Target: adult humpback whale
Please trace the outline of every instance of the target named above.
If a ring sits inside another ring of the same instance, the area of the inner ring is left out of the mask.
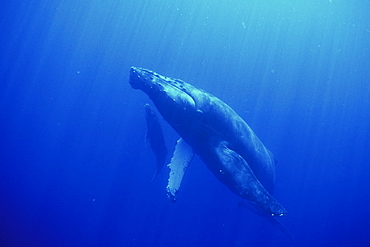
[[[283,216],[287,211],[271,196],[275,177],[275,161],[272,154],[262,143],[252,130],[239,115],[220,99],[181,80],[163,76],[150,70],[135,67],[131,67],[129,84],[135,89],[140,89],[149,96],[162,116],[184,140],[186,144],[177,145],[175,153],[170,165],[171,170],[169,182],[167,189],[170,196],[174,199],[187,165],[191,160],[192,155],[189,148],[199,156],[213,174],[232,191],[243,198],[249,200],[265,211],[273,216]],[[187,161],[180,163],[182,156]],[[184,149],[184,145],[187,150],[183,152],[177,148]]]

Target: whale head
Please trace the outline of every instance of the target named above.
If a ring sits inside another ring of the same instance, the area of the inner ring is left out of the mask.
[[[158,110],[168,123],[169,122],[178,131],[181,126],[192,123],[192,117],[196,112],[196,101],[192,94],[194,87],[178,79],[163,76],[150,70],[135,67],[131,67],[129,83],[134,89],[138,89],[146,93],[153,102]],[[179,125],[179,129],[175,127]]]
[[[193,98],[190,93],[192,86],[178,79],[163,76],[157,73],[150,70],[135,67],[131,67],[130,72],[130,78],[129,82],[131,86],[135,89],[139,89],[146,93],[153,101],[158,101],[158,100],[166,102],[168,106],[173,105],[180,105],[184,107],[195,107],[195,102]]]

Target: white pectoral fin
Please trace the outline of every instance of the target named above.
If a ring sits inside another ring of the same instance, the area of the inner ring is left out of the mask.
[[[190,146],[181,138],[177,141],[175,150],[173,156],[169,165],[170,171],[168,182],[168,184],[166,188],[168,197],[172,202],[176,201],[176,194],[179,189],[185,172],[194,155],[194,152],[191,146]]]

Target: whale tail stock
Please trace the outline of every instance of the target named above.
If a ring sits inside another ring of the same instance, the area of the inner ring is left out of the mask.
[[[241,208],[246,208],[251,211],[257,215],[266,219],[288,238],[289,244],[290,242],[291,246],[295,246],[295,242],[293,237],[290,232],[277,218],[272,216],[265,211],[260,208],[255,204],[254,203],[249,201],[244,200],[238,202],[238,207]]]

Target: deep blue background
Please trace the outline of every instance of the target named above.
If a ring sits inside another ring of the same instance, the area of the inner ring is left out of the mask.
[[[241,200],[215,179],[197,157],[190,165],[180,191],[178,202],[171,204],[166,197],[165,189],[168,173],[166,169],[151,183],[155,168],[154,157],[144,139],[146,129],[143,105],[150,100],[141,92],[131,89],[128,83],[129,67],[133,65],[152,69],[164,75],[180,78],[210,92],[225,101],[245,119],[278,160],[275,197],[287,208],[289,214],[279,220],[289,229],[297,246],[369,246],[370,240],[370,151],[370,5],[369,1],[315,0],[310,1],[294,0],[281,1],[263,0],[104,0],[58,1],[51,0],[15,1],[0,2],[0,246],[288,246],[287,236],[267,220],[238,205]],[[163,124],[170,153],[178,136],[167,124]]]

